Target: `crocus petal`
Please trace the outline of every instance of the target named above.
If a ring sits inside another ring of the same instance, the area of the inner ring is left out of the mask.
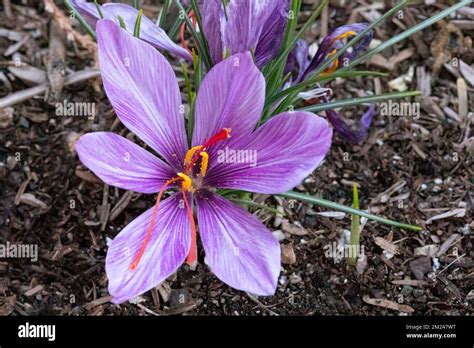
[[[345,25],[337,28],[322,41],[315,56],[313,58],[307,68],[301,76],[298,82],[305,79],[324,62],[330,53],[335,49],[339,49],[343,47],[342,38],[346,33],[353,32],[356,36],[368,27],[369,23],[355,23],[353,24]],[[371,30],[354,46],[352,52],[345,52],[339,59],[339,66],[343,66],[344,64],[356,58],[360,52],[366,49],[369,45],[373,37],[373,31]]]
[[[200,2],[200,10],[202,18],[202,28],[203,32],[207,39],[210,53],[212,59],[215,64],[219,62],[223,59],[223,55],[221,34],[220,30],[221,20],[223,20],[224,14],[221,0],[208,0]]]
[[[328,119],[334,127],[335,131],[352,144],[354,145],[365,141],[368,135],[368,131],[370,127],[375,111],[375,104],[371,104],[367,112],[360,119],[358,127],[356,131],[352,130],[350,127],[344,120],[336,111],[332,110],[328,110],[326,111]]]
[[[161,202],[150,239],[140,260],[133,271],[130,267],[137,255],[150,226],[154,208],[149,209],[126,226],[112,241],[109,247],[106,258],[106,271],[109,282],[108,288],[114,303],[121,303],[133,298],[153,288],[173,274],[184,261],[188,254],[191,242],[190,226],[186,210],[180,202],[182,198],[181,194],[176,194]]]
[[[179,45],[173,42],[168,36],[165,31],[151,21],[150,19],[143,15],[141,21],[139,38],[160,49],[163,49],[177,56],[192,62],[192,57],[188,51]],[[123,18],[127,31],[133,34],[136,20],[138,14],[138,10],[131,6],[117,3],[108,3],[103,5],[103,12],[104,18],[116,21],[118,23],[118,18],[119,14]]]
[[[139,38],[160,49],[164,49],[172,54],[190,61],[193,59],[187,50],[175,43],[167,36],[166,32],[144,15],[142,15]],[[100,7],[104,19],[109,19],[119,24],[118,16],[121,16],[126,26],[126,30],[133,35],[136,19],[138,14],[138,10],[131,6],[125,4],[113,3],[107,3]],[[71,0],[71,3],[94,29],[97,21],[101,18],[94,3],[83,0]]]
[[[187,146],[179,87],[174,73],[170,65],[164,57],[151,46],[137,39],[109,20],[100,20],[97,24],[97,33],[100,68],[106,93],[122,123],[162,156],[177,169],[182,168],[181,162],[185,155]]]
[[[128,190],[144,193],[151,193],[158,192],[165,182],[174,175],[169,165],[150,153],[127,139],[113,133],[107,132],[95,132],[83,135],[76,143],[76,150],[82,163],[92,171],[107,184]]]
[[[195,103],[195,119],[193,139],[193,145],[200,145],[223,128],[231,128],[231,139],[227,142],[231,143],[235,139],[246,137],[251,133],[261,115],[263,109],[265,93],[265,79],[253,62],[251,54],[247,53],[234,55],[213,67],[203,80]],[[214,150],[224,143],[213,146]]]
[[[232,287],[241,290],[257,295],[265,296],[274,295],[280,270],[280,248],[279,243],[269,230],[254,216],[220,196],[205,190],[196,194],[199,227],[201,238],[205,252],[205,260],[215,275],[221,280]]]
[[[91,27],[95,29],[97,20],[101,17],[100,16],[97,10],[96,5],[92,2],[88,2],[85,0],[70,0],[70,2],[75,9],[86,21]]]
[[[284,73],[286,74],[293,71],[296,63],[297,67],[298,75],[296,81],[300,79],[302,74],[304,73],[310,62],[309,57],[309,45],[304,39],[300,39],[296,42],[295,46],[288,56],[287,62],[285,66]]]
[[[260,193],[273,194],[287,191],[300,184],[323,160],[331,145],[332,131],[326,120],[311,113],[305,112],[285,112],[272,118],[254,132],[249,138],[219,151],[217,157],[211,158],[208,173],[205,177],[205,184],[213,187],[239,189]]]
[[[288,19],[289,1],[287,0],[274,0],[270,3],[272,7],[267,10],[270,12],[266,20],[263,25],[262,31],[255,49],[255,62],[258,67],[262,67],[269,62],[279,54],[281,44],[285,30],[285,27]]]
[[[288,0],[271,0],[247,1],[231,0],[226,7],[226,16],[221,22],[221,31],[223,47],[224,52],[228,51],[232,54],[241,53],[251,50],[255,52],[256,62],[259,67],[261,67],[275,56],[279,52],[280,44],[284,31],[284,27],[286,23],[286,13],[288,10]]]

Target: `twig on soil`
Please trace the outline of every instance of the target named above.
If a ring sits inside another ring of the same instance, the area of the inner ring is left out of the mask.
[[[255,297],[254,296],[247,293],[248,297],[254,302],[261,308],[266,311],[272,315],[277,316],[279,316],[279,314],[271,310],[261,302]]]
[[[0,99],[0,109],[20,103],[29,99],[36,96],[46,92],[50,87],[49,83],[43,83],[43,84],[13,93],[10,94],[5,97]],[[89,70],[83,70],[69,75],[65,78],[64,82],[64,86],[66,86],[80,82],[90,79],[95,78],[100,76],[99,70],[93,69]]]
[[[110,214],[109,221],[113,221],[114,220],[125,210],[131,201],[132,200],[133,192],[131,191],[126,191],[121,197],[116,205],[111,209]]]
[[[65,38],[64,32],[56,20],[53,19],[50,23],[49,42],[49,51],[47,69],[48,77],[51,87],[52,95],[54,100],[58,100],[64,85],[64,81],[66,73],[66,65],[65,61],[66,57]]]
[[[368,296],[363,296],[363,301],[368,304],[385,308],[399,311],[407,313],[413,313],[415,310],[410,306],[402,304],[396,303],[396,302],[384,299],[369,298]]]
[[[105,231],[106,226],[109,219],[110,211],[110,204],[108,203],[109,191],[109,185],[105,184],[104,183],[102,204],[100,207],[100,213],[101,231]]]

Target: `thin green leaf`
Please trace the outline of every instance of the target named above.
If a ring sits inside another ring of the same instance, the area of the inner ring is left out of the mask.
[[[281,86],[281,77],[289,54],[297,42],[309,28],[327,5],[329,0],[323,0],[316,10],[313,13],[304,24],[298,33],[292,37],[289,43],[280,54],[279,58],[272,65],[268,74],[268,79],[274,81],[267,90],[267,95],[271,95],[275,93]]]
[[[350,250],[359,250],[360,234],[360,219],[359,215],[351,214],[351,227],[350,244],[354,247]],[[353,208],[359,210],[359,201],[357,185],[354,182],[353,189]],[[357,255],[351,255],[348,260],[348,264],[355,265],[357,260]]]
[[[156,23],[158,26],[163,27],[165,24],[167,17],[168,12],[170,5],[170,0],[164,0],[158,17]]]
[[[192,52],[193,60],[194,80],[194,84],[196,93],[198,92],[203,77],[202,60],[199,56],[197,56],[193,48]]]
[[[318,76],[306,80],[298,84],[292,86],[282,91],[267,99],[266,103],[269,105],[274,102],[287,95],[295,91],[301,92],[310,87],[314,86],[319,83],[323,83],[338,78],[351,78],[368,76],[375,77],[386,77],[390,75],[382,72],[370,71],[337,71],[328,75]]]
[[[101,19],[105,18],[104,17],[101,10],[99,5],[97,1],[98,0],[94,0],[94,3]]]
[[[191,148],[192,145],[192,139],[194,127],[194,122],[195,106],[196,94],[195,92],[191,92],[189,97],[190,109],[188,121],[187,135],[188,137],[188,143]]]
[[[134,30],[134,36],[138,38],[139,38],[140,34],[141,18],[142,20],[143,9],[140,9],[137,16],[135,23]]]
[[[408,97],[413,97],[421,95],[420,91],[409,91],[405,92],[401,92],[389,93],[378,95],[362,97],[353,98],[335,101],[322,104],[308,106],[295,109],[299,111],[304,111],[317,112],[325,110],[338,108],[342,107],[353,106],[362,104],[369,103],[379,102],[392,99],[398,99]]]
[[[199,54],[202,58],[207,70],[209,70],[212,65],[208,50],[207,50],[202,38],[196,31],[184,8],[180,2],[180,0],[174,0],[175,5],[177,6],[180,12],[180,16],[183,16],[185,21],[188,28],[195,40],[198,47]]]
[[[181,14],[181,13],[177,16],[175,16],[175,19],[168,32],[168,36],[173,40],[176,41],[179,33],[180,28],[184,20],[185,12],[183,12],[184,14]]]
[[[207,39],[203,30],[201,29],[203,28],[202,21],[202,15],[201,15],[199,6],[196,0],[191,0],[191,5],[193,10],[196,17],[196,21],[198,26],[200,29],[199,34],[204,47],[206,56],[208,57],[210,63],[212,63],[212,59],[210,54],[209,45]]]
[[[118,15],[118,19],[121,27],[124,29],[126,29],[126,25],[123,19],[120,15]]]
[[[298,200],[303,202],[310,203],[321,206],[331,209],[361,216],[365,217],[369,219],[389,225],[397,227],[404,229],[418,231],[423,230],[420,226],[405,224],[397,222],[378,216],[350,207],[345,206],[331,201],[300,193],[291,191],[277,195],[284,197]]]
[[[326,61],[311,74],[311,76],[318,76],[337,59],[345,52],[351,47],[361,40],[367,33],[380,24],[388,18],[394,14],[407,4],[410,0],[402,0],[395,6],[377,19],[373,22],[364,30],[354,37],[344,45],[341,49],[337,50],[336,54],[327,59]],[[347,70],[345,69],[340,69],[340,71]]]
[[[420,31],[430,26],[440,20],[448,16],[462,7],[466,6],[472,2],[472,0],[463,0],[458,3],[444,10],[437,14],[414,26],[408,29],[384,42],[375,48],[367,52],[363,55],[351,62],[347,67],[343,68],[343,70],[349,69],[358,64],[366,60],[372,56],[399,42]]]
[[[97,41],[96,35],[94,31],[86,21],[78,12],[71,3],[70,0],[65,0],[65,4],[70,11],[74,18],[76,18],[80,24],[84,29],[87,33],[89,35],[95,40],[93,41]]]
[[[274,208],[267,206],[263,204],[256,203],[256,202],[249,200],[234,198],[229,198],[229,200],[239,204],[243,204],[245,205],[263,209],[270,211],[276,214],[283,215],[285,214],[281,212]]]

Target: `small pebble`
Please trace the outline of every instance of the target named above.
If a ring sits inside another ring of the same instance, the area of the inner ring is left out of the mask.
[[[470,234],[471,230],[469,224],[465,224],[461,229],[460,227],[460,232],[465,235],[468,236]]]
[[[284,275],[282,275],[279,279],[279,283],[282,285],[284,285],[287,281],[287,277]]]
[[[284,233],[280,230],[277,230],[273,232],[273,234],[278,241],[282,241],[286,238],[285,237]]]
[[[434,181],[435,184],[437,185],[441,185],[443,182],[444,181],[440,178],[436,178]]]

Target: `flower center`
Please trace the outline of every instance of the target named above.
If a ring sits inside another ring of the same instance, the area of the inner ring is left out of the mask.
[[[196,228],[192,210],[187,197],[188,192],[194,192],[196,186],[193,182],[192,178],[193,170],[200,158],[201,159],[200,172],[200,178],[194,180],[201,180],[206,174],[208,166],[209,154],[206,152],[209,147],[218,142],[230,138],[231,128],[224,128],[201,145],[191,148],[186,154],[184,162],[184,171],[177,173],[177,176],[170,179],[163,185],[158,194],[150,224],[146,235],[139,250],[130,267],[131,271],[136,268],[149,242],[158,212],[159,205],[164,192],[172,184],[181,180],[181,190],[184,203],[191,226],[191,247],[186,262],[190,265],[196,264],[197,258]]]

